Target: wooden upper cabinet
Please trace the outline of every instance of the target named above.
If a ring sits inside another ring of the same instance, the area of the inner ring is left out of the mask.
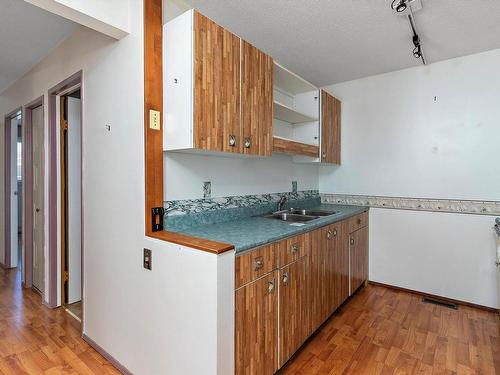
[[[273,375],[278,368],[278,339],[277,334],[278,324],[277,320],[278,308],[278,272],[275,271],[235,291],[235,375]]]
[[[325,91],[321,90],[321,156],[320,161],[324,163],[341,164],[341,102],[337,99]]]
[[[246,41],[242,40],[242,125],[243,137],[242,141],[244,153],[263,156],[271,156],[272,150],[273,98],[273,59]]]
[[[195,148],[212,151],[241,152],[240,97],[240,38],[201,14],[194,11],[194,69],[193,122],[193,139]]]

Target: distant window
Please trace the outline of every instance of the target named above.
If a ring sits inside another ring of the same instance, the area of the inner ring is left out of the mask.
[[[20,181],[21,181],[22,177],[22,144],[23,143],[19,142],[17,144],[17,180]]]

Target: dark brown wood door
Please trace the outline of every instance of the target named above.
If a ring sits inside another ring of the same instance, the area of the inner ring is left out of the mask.
[[[350,234],[350,241],[349,245],[350,253],[350,268],[351,272],[350,281],[350,294],[354,293],[358,287],[362,285],[364,281],[368,279],[368,227],[364,227]]]
[[[242,144],[244,153],[265,156],[271,156],[273,137],[272,131],[273,113],[273,59],[246,41],[242,41],[242,127],[243,135]]]
[[[321,91],[321,162],[325,163],[340,164],[341,162],[341,102],[337,99],[322,89]]]
[[[281,269],[279,273],[280,285],[280,291],[279,295],[280,303],[280,309],[279,316],[280,322],[279,326],[280,332],[279,338],[280,352],[280,367],[287,361],[304,342],[309,335],[309,331],[310,303],[308,299],[307,277],[309,260],[307,256],[296,261]]]
[[[327,317],[328,303],[329,294],[328,290],[328,270],[329,264],[327,231],[327,227],[313,231],[311,234],[311,240],[309,276],[309,284],[311,307],[311,333],[319,327],[324,322]]]
[[[241,79],[240,68],[240,38],[225,29],[198,12],[194,12],[194,86],[193,131],[194,147],[205,150],[231,152],[241,152],[240,90]]]
[[[337,309],[349,296],[349,237],[347,229],[347,221],[343,221],[335,224],[332,227],[332,231],[333,245],[331,250],[333,266],[333,310]]]
[[[235,291],[235,375],[251,375],[255,374],[270,375],[274,374],[278,367],[277,350],[278,346],[277,333],[278,311],[277,305],[278,301],[278,270]]]

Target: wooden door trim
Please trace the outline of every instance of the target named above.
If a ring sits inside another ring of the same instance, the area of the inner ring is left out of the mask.
[[[57,263],[58,248],[57,243],[57,220],[59,213],[57,209],[58,168],[57,161],[58,157],[57,152],[57,133],[58,129],[56,109],[56,101],[59,95],[65,93],[68,89],[80,85],[81,95],[81,100],[80,104],[83,110],[84,92],[83,81],[83,71],[80,70],[74,74],[53,87],[48,92],[48,138],[47,142],[48,146],[48,205],[46,215],[48,222],[48,229],[49,279],[48,284],[44,288],[44,302],[46,293],[49,292],[48,306],[52,308],[57,307],[57,292],[58,288],[57,281],[59,270]],[[84,234],[84,205],[83,182],[83,174],[81,180],[81,233]],[[84,112],[81,110],[81,125],[80,142],[83,146]],[[81,245],[81,255],[83,261],[84,253],[84,237],[82,234]],[[82,260],[82,289],[83,287],[83,267],[84,263]],[[83,173],[83,167],[80,172]]]
[[[162,120],[163,96],[162,61],[162,35],[163,31],[162,12],[162,0],[144,0],[144,132],[145,188],[145,236],[208,252],[218,254],[234,249],[233,245],[202,239],[164,230],[156,232],[152,232],[152,209],[156,207],[163,207],[164,196],[163,163],[163,124]],[[160,110],[160,130],[149,129],[149,110]]]
[[[24,106],[24,124],[23,165],[22,173],[23,173],[24,188],[23,197],[24,202],[23,219],[23,232],[22,232],[24,247],[24,257],[23,261],[24,277],[23,284],[25,288],[31,288],[33,285],[33,248],[34,226],[33,218],[34,204],[33,191],[34,187],[33,183],[33,134],[32,109],[42,106],[43,113],[45,112],[44,107],[44,97],[43,95]],[[44,277],[45,267],[42,267],[42,291],[42,296],[45,288],[44,283]],[[44,264],[45,255],[42,250],[42,264]],[[42,215],[41,222],[44,228],[44,215]],[[44,164],[44,156],[42,152],[42,167]],[[43,238],[45,234],[43,229],[42,234]],[[42,207],[40,212],[44,212]],[[45,242],[42,238],[42,244]],[[42,190],[44,188],[42,183]],[[44,174],[42,169],[42,175]]]

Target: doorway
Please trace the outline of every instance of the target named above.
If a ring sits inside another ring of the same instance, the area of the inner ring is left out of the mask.
[[[82,288],[82,250],[81,215],[81,133],[81,91],[79,87],[59,96],[60,119],[59,123],[60,187],[60,206],[61,282],[61,303],[73,316],[81,321],[82,315],[82,298],[81,294]]]
[[[21,268],[22,260],[22,186],[22,146],[22,111],[19,109],[5,116],[4,140],[5,184],[5,208],[4,212],[5,228],[5,242],[3,250],[2,263],[5,268]]]

